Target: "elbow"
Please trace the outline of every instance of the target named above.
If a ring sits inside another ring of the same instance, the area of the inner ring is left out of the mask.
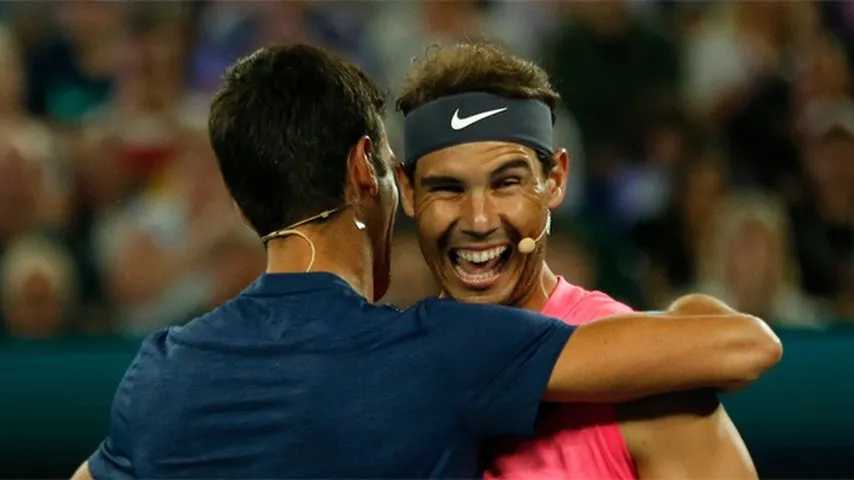
[[[757,377],[775,365],[782,359],[783,351],[782,343],[779,338],[768,325],[765,321],[755,317],[750,317],[757,331],[756,349],[757,361]]]
[[[755,381],[782,359],[783,347],[779,338],[764,321],[756,317],[747,317],[749,333],[745,336],[750,339],[742,344],[743,355],[739,355],[744,359],[739,376],[739,381],[747,383]]]

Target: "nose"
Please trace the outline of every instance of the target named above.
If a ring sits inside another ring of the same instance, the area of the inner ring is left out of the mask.
[[[460,226],[463,233],[477,239],[485,239],[498,230],[499,222],[493,203],[485,193],[481,191],[473,191],[468,196],[465,202]]]

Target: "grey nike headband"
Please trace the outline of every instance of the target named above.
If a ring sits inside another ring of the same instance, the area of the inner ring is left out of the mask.
[[[404,137],[405,147],[405,165],[413,164],[421,157],[436,150],[459,144],[483,141],[506,141],[526,145],[541,154],[551,155],[553,151],[553,127],[551,110],[543,101],[529,99],[515,99],[482,92],[471,92],[442,97],[418,107],[406,116]]]

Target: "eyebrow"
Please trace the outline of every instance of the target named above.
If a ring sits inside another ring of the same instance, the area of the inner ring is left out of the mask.
[[[523,168],[529,172],[529,173],[533,173],[527,160],[520,158],[516,159],[510,160],[499,167],[493,171],[490,175],[491,179],[497,177],[509,170],[516,168]]]
[[[421,178],[420,181],[421,186],[427,188],[439,186],[458,185],[465,182],[456,177],[444,175],[429,175]],[[508,171],[517,168],[523,168],[529,172],[533,173],[527,160],[522,158],[510,160],[491,172],[490,178],[494,179]]]
[[[460,179],[450,176],[424,176],[420,181],[422,187],[430,188],[431,187],[453,185],[458,185],[463,183]]]

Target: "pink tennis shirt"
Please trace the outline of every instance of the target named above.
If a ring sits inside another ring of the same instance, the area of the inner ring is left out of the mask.
[[[485,479],[635,479],[637,475],[634,463],[618,426],[615,407],[605,404],[574,404],[564,405],[543,403],[538,417],[535,437],[496,443],[488,448],[489,459],[485,473]],[[542,314],[560,319],[571,325],[582,325],[604,317],[631,312],[630,308],[597,291],[592,292],[570,284],[558,276],[558,285],[542,310]]]

